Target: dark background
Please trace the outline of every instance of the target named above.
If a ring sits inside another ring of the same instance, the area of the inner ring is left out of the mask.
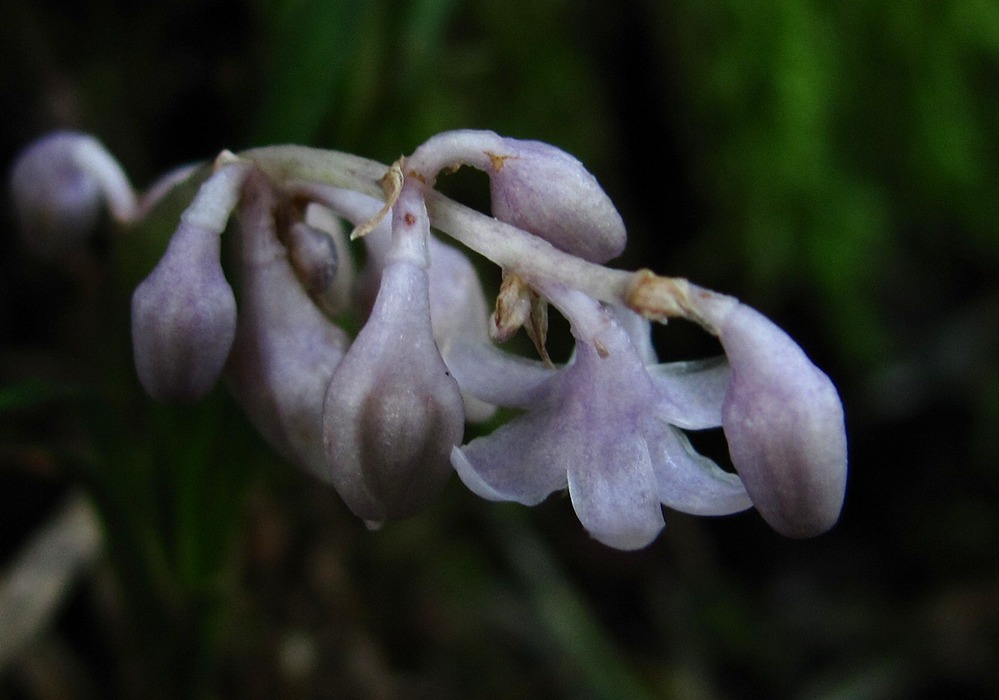
[[[999,8],[990,1],[883,3],[586,1],[553,0],[365,2],[302,0],[131,2],[6,0],[0,9],[0,166],[6,172],[19,149],[51,128],[73,128],[98,135],[141,188],[175,165],[251,146],[290,142],[345,150],[389,162],[439,130],[470,127],[552,142],[579,157],[598,176],[629,224],[630,250],[614,265],[645,266],[738,296],[779,322],[837,382],[846,406],[851,464],[846,505],[838,527],[813,541],[785,541],[752,513],[712,520],[667,513],[667,530],[649,549],[627,555],[591,542],[562,497],[532,509],[481,502],[454,479],[435,508],[411,520],[368,533],[329,490],[284,465],[249,428],[222,389],[194,408],[162,407],[142,397],[132,373],[126,325],[129,289],[152,265],[140,249],[160,247],[172,224],[164,219],[121,236],[107,223],[87,252],[54,262],[31,259],[17,237],[6,199],[0,221],[0,546],[4,568],[70,493],[82,491],[95,505],[106,530],[104,554],[76,584],[34,644],[0,663],[0,697],[366,697],[984,698],[999,693],[999,247]],[[661,357],[675,360],[711,351],[707,339],[677,323],[656,333]],[[714,435],[703,446],[725,456]]]

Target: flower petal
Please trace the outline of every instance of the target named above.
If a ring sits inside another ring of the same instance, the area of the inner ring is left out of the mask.
[[[698,295],[705,317],[716,327],[731,364],[732,376],[723,409],[723,426],[734,464],[761,515],[778,531],[789,537],[809,537],[828,530],[838,519],[844,497],[847,473],[847,445],[842,404],[831,379],[815,366],[792,339],[762,314],[732,299]]]
[[[606,442],[606,435],[583,443],[576,442],[574,454],[562,455],[575,463],[568,473],[568,487],[574,508],[581,523],[594,538],[609,546],[624,550],[640,549],[653,541],[665,524],[657,491],[657,485],[646,443],[640,436],[626,433],[611,442]]]
[[[739,476],[725,471],[712,461],[696,452],[685,435],[679,430],[670,426],[661,424],[645,432],[649,437],[649,448],[652,456],[660,501],[671,509],[696,515],[708,516],[725,515],[745,510],[753,505]]]
[[[662,399],[660,416],[666,421],[680,428],[696,430],[719,427],[722,423],[722,408],[730,377],[730,370],[724,356],[700,361],[664,363],[648,367],[649,373]]]
[[[558,374],[558,370],[543,363],[503,351],[487,342],[463,342],[453,344],[447,363],[463,391],[485,402],[512,407],[526,408],[536,403],[547,391],[544,385]]]
[[[540,503],[552,492],[566,488],[566,467],[561,450],[563,442],[559,440],[549,416],[542,416],[532,413],[517,418],[487,436],[476,439],[452,453],[452,464],[465,485],[479,496],[491,500],[511,501],[531,506]]]

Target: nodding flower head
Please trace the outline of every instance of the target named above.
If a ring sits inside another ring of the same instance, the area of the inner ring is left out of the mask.
[[[698,296],[698,310],[716,329],[731,364],[731,376],[723,406],[723,426],[732,460],[759,512],[775,530],[789,537],[807,537],[825,532],[837,522],[843,502],[847,475],[847,447],[842,404],[834,385],[808,358],[799,346],[784,332],[758,312],[729,297],[708,293]]]
[[[241,186],[251,166],[247,163],[237,162],[224,165],[202,185],[190,207],[186,210],[159,263],[134,291],[131,306],[133,350],[139,380],[150,395],[163,401],[192,401],[204,397],[217,382],[229,353],[236,331],[236,306],[234,294],[223,273],[220,262],[220,235],[238,200]]]
[[[326,398],[324,421],[326,450],[334,484],[347,505],[361,518],[373,522],[414,515],[439,493],[450,474],[449,457],[451,449],[461,441],[464,419],[462,397],[435,344],[430,316],[427,239],[430,229],[420,189],[408,181],[392,211],[392,241],[371,315],[333,375]]]
[[[802,537],[826,531],[839,518],[848,470],[843,407],[832,383],[787,335],[758,313],[733,299],[647,270],[631,272],[601,266],[625,247],[624,223],[604,191],[578,160],[553,146],[468,129],[434,136],[390,168],[350,154],[291,146],[252,149],[237,157],[225,151],[183,215],[163,257],[131,297],[133,345],[138,378],[151,395],[169,401],[204,397],[224,370],[229,388],[262,434],[281,454],[334,486],[352,512],[372,523],[414,515],[439,493],[454,468],[469,489],[488,499],[537,504],[553,492],[566,489],[582,525],[598,541],[624,550],[648,546],[664,526],[663,507],[699,515],[725,515],[755,506],[770,525],[787,536]],[[57,255],[79,240],[104,203],[123,224],[164,213],[156,204],[192,171],[189,167],[168,175],[136,200],[121,170],[93,138],[64,132],[42,140],[21,154],[11,182],[19,222],[30,246]],[[692,320],[720,338],[726,358],[661,364],[651,342],[650,321]],[[469,164],[489,176],[492,216],[481,214],[434,191],[438,173]],[[502,282],[491,319],[474,267],[461,248],[448,246],[429,234],[432,227],[501,267]],[[695,452],[684,431],[720,428],[726,436],[735,474]],[[558,367],[546,353],[549,302],[569,321],[576,352]],[[220,236],[235,209],[239,306],[220,265]],[[522,412],[508,422],[462,446],[463,421],[486,420],[498,405]],[[542,360],[514,356],[495,346],[524,327]],[[365,236],[364,269],[356,276],[340,216],[356,225],[350,239]],[[330,318],[342,318],[363,325],[353,341]]]
[[[91,233],[103,206],[107,205],[118,221],[129,221],[136,208],[135,197],[127,178],[118,164],[94,137],[81,133],[62,131],[50,134],[25,149],[17,159],[11,174],[11,193],[20,231],[27,246],[36,254],[46,257],[57,256],[75,248]]]

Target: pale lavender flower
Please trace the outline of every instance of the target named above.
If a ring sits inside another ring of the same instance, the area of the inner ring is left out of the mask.
[[[350,341],[347,334],[325,317],[299,282],[289,258],[292,254],[279,241],[275,215],[278,199],[272,184],[261,173],[254,173],[246,184],[239,211],[240,285],[238,322],[235,340],[226,369],[228,385],[254,425],[284,456],[324,481],[331,481],[323,440],[323,413],[326,392],[334,370],[346,351]],[[292,241],[302,238],[314,245],[319,232],[303,231],[289,236]],[[307,259],[325,261],[328,255],[321,242]],[[306,227],[305,222],[292,222],[290,228]],[[327,286],[334,284],[330,278],[322,283]]]
[[[334,485],[353,512],[370,523],[414,515],[439,493],[450,474],[449,457],[451,449],[461,441],[464,419],[460,390],[441,357],[434,340],[430,317],[430,290],[427,243],[430,229],[421,193],[416,185],[408,181],[393,209],[392,242],[381,276],[379,292],[370,316],[333,375],[326,398],[324,419],[326,451]]]
[[[89,236],[103,207],[107,206],[116,220],[128,222],[136,211],[136,200],[129,181],[117,162],[94,137],[76,132],[60,131],[48,135],[32,144],[20,154],[12,170],[11,187],[14,209],[24,242],[37,254],[48,257],[57,256],[76,247]]]
[[[255,425],[283,455],[334,485],[352,511],[371,523],[418,513],[441,489],[453,467],[468,487],[485,498],[533,504],[566,489],[582,524],[597,540],[625,550],[646,547],[664,526],[662,507],[703,515],[730,514],[754,506],[776,530],[793,538],[818,534],[837,521],[845,494],[847,451],[842,404],[832,383],[785,333],[747,306],[679,279],[601,266],[625,247],[625,225],[604,191],[579,161],[553,146],[468,129],[436,135],[391,168],[348,154],[285,145],[221,156],[184,215],[159,264],[136,289],[132,300],[133,345],[139,381],[157,399],[195,399],[210,391],[225,364],[229,386]],[[106,201],[114,217],[125,224],[140,218],[192,171],[189,167],[160,181],[137,201],[115,161],[90,137],[62,132],[24,151],[11,181],[19,222],[30,246],[57,255],[79,240]],[[726,357],[694,362],[659,363],[651,341],[650,320],[691,320],[719,337]],[[489,175],[493,218],[463,206],[433,190],[438,173],[466,164]],[[503,284],[491,319],[474,267],[464,253],[430,236],[430,225],[501,267]],[[544,346],[549,301],[569,320],[577,349],[562,367],[551,365]],[[729,473],[693,449],[684,431],[720,428],[724,431],[736,473]],[[220,235],[237,209],[241,293],[238,307],[220,264]],[[485,420],[497,405],[523,410],[522,415],[461,447],[464,420]],[[490,340],[506,337],[525,326],[545,362],[501,352]],[[356,278],[338,216],[351,221],[367,246],[364,271]],[[343,313],[364,323],[354,342],[329,319]]]
[[[837,521],[843,503],[847,472],[847,449],[843,410],[839,396],[829,377],[816,367],[790,337],[758,312],[732,298],[708,292],[694,295],[699,313],[716,329],[731,364],[732,374],[724,400],[722,421],[732,460],[758,510],[772,527],[788,537],[806,537],[825,532]]]
[[[459,344],[488,342],[488,312],[484,293],[476,271],[466,255],[432,235],[428,237],[430,315],[433,336],[442,357],[449,368],[454,348]],[[392,245],[392,212],[363,237],[367,255],[366,264],[357,284],[358,306],[366,312],[371,310]],[[314,197],[328,207],[344,216],[356,226],[370,220],[382,208],[379,200],[354,192],[332,188],[312,188],[302,193]],[[469,392],[462,390],[466,419],[471,422],[483,422],[494,413],[495,407],[476,398]]]
[[[558,248],[593,262],[604,262],[620,254],[626,244],[626,229],[618,211],[592,174],[573,156],[547,143],[502,137],[490,131],[458,130],[443,133],[433,137],[420,146],[407,161],[407,167],[416,171],[425,179],[432,182],[441,170],[467,164],[485,172],[490,178],[492,211],[496,218],[542,238]]]
[[[651,375],[627,332],[610,311],[578,292],[547,285],[545,294],[569,319],[578,344],[573,360],[557,373],[523,369],[523,360],[506,367],[506,372],[493,377],[494,386],[480,386],[481,398],[525,407],[527,412],[489,435],[453,451],[452,461],[459,475],[469,488],[485,498],[534,505],[556,490],[567,488],[580,521],[597,540],[619,549],[637,549],[650,544],[664,525],[661,503],[675,510],[704,515],[722,515],[746,509],[752,505],[738,477],[696,453],[675,425],[678,420],[676,397],[671,395],[668,382],[658,383]],[[520,383],[520,396],[511,396],[510,385]]]
[[[190,207],[186,210],[159,263],[133,293],[131,308],[133,349],[138,377],[149,395],[162,400],[191,401],[204,397],[216,383],[228,356],[236,332],[236,304],[234,294],[223,273],[220,262],[220,236],[239,197],[241,185],[251,167],[249,163],[237,162],[223,165],[201,187]]]

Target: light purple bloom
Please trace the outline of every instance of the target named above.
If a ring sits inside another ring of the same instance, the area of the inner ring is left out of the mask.
[[[150,395],[165,400],[196,400],[212,389],[224,366],[230,388],[260,432],[286,457],[333,484],[351,510],[371,523],[415,514],[437,495],[454,468],[468,487],[485,498],[536,505],[554,491],[567,490],[582,524],[597,540],[624,550],[646,547],[664,526],[663,506],[693,514],[724,515],[754,506],[782,534],[800,538],[828,530],[839,517],[846,483],[847,450],[843,408],[835,388],[791,338],[760,314],[735,300],[674,278],[602,267],[626,244],[624,223],[606,194],[578,160],[549,144],[506,138],[489,131],[459,130],[434,136],[390,168],[353,155],[293,146],[254,149],[238,156],[224,151],[183,216],[161,260],[132,296],[133,347],[139,380]],[[167,176],[137,200],[118,165],[92,137],[61,131],[24,150],[11,177],[16,214],[28,244],[44,254],[60,254],[78,243],[105,203],[119,222],[134,223],[191,173],[190,167]],[[691,320],[719,338],[726,357],[692,362],[659,363],[652,344],[650,321]],[[467,164],[489,175],[493,216],[486,216],[433,191],[439,173]],[[503,283],[491,318],[476,270],[464,252],[429,235],[431,226],[501,267]],[[577,349],[562,367],[551,365],[544,347],[549,301],[569,320]],[[684,431],[720,428],[726,433],[735,474],[695,452]],[[238,306],[220,264],[220,236],[235,209],[241,294]],[[498,405],[524,412],[486,436],[461,445],[464,421],[487,419]],[[500,351],[491,339],[504,339],[525,326],[543,361],[529,360]],[[339,216],[365,235],[365,267],[357,277]],[[353,343],[332,320],[342,314],[364,324]]]
[[[416,170],[428,182],[434,181],[441,170],[468,164],[486,173],[490,179],[492,210],[495,217],[540,237],[562,250],[593,262],[604,262],[620,254],[626,244],[626,229],[617,209],[594,177],[579,160],[560,149],[542,142],[502,137],[491,131],[457,130],[438,134],[421,145],[407,161],[407,167]]]
[[[418,187],[408,182],[393,209],[392,242],[381,277],[379,292],[370,316],[332,377],[326,398],[324,419],[326,452],[334,485],[352,511],[371,523],[414,515],[439,493],[451,472],[448,460],[452,447],[460,443],[464,420],[462,397],[435,344],[430,318],[427,238],[430,234],[425,207]]]
[[[847,447],[842,404],[834,385],[790,337],[757,311],[731,298],[707,292],[697,295],[700,313],[716,328],[733,370],[723,405],[723,425],[733,462],[760,513],[775,530],[789,537],[809,537],[826,531],[837,521],[843,503],[847,473]]]
[[[454,348],[459,344],[488,342],[488,311],[482,286],[474,267],[465,254],[430,235],[427,240],[430,313],[433,336],[442,357],[449,368]],[[370,310],[392,247],[392,212],[377,226],[363,237],[368,258],[357,285],[358,305],[366,311]],[[381,206],[379,201],[358,193],[332,188],[314,188],[308,191],[326,206],[346,217],[356,226],[376,215]],[[494,413],[495,407],[479,400],[463,389],[466,419],[471,422],[483,422]]]
[[[94,137],[82,133],[59,131],[48,135],[32,144],[19,155],[11,173],[11,191],[20,231],[27,245],[37,254],[49,257],[59,255],[76,247],[89,236],[104,204],[108,206],[119,221],[128,221],[136,210],[135,197],[127,178],[119,165]]]
[[[602,263],[621,254],[626,244],[626,229],[618,211],[591,173],[575,158],[561,150],[543,142],[508,139],[503,139],[506,149],[494,158],[490,182],[492,210],[495,217],[545,239],[558,248],[590,261]]]
[[[237,332],[226,370],[228,385],[252,422],[277,450],[290,460],[326,482],[331,479],[323,443],[323,413],[326,392],[334,370],[346,351],[350,341],[347,334],[325,317],[300,284],[289,259],[289,253],[279,240],[275,220],[276,194],[268,180],[261,173],[254,173],[246,185],[239,213],[240,257],[240,290]],[[290,226],[305,226],[300,221]]]
[[[461,478],[471,490],[488,499],[514,501],[533,506],[554,491],[567,488],[581,522],[598,541],[622,549],[637,549],[650,544],[664,525],[661,504],[680,511],[704,515],[723,515],[748,508],[751,504],[738,476],[724,472],[709,460],[695,453],[682,433],[669,422],[675,419],[675,403],[666,387],[653,379],[628,333],[610,311],[576,291],[547,289],[548,298],[569,318],[578,345],[573,360],[560,371],[533,370],[529,380],[517,361],[495,380],[495,387],[481,386],[482,398],[524,406],[528,412],[490,434],[454,451],[452,461]],[[520,396],[510,396],[511,375],[521,375]]]
[[[159,263],[133,293],[131,308],[133,348],[138,378],[150,396],[167,401],[193,401],[204,397],[216,384],[228,356],[236,331],[236,304],[234,294],[223,273],[220,262],[220,235],[239,197],[241,187],[250,167],[247,162],[225,164],[202,185],[194,201],[181,217],[180,223]]]

